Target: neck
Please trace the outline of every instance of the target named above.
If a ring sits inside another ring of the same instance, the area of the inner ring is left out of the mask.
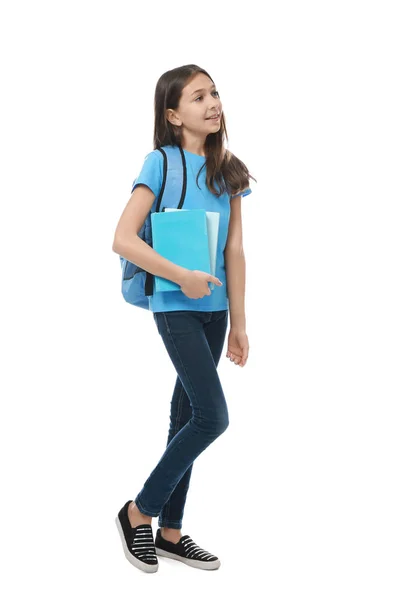
[[[182,137],[181,143],[181,147],[189,152],[202,156],[206,156],[204,148],[205,142],[205,137],[199,137],[189,133],[190,132],[186,132]]]

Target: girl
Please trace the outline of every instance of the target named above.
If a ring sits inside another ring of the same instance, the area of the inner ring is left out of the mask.
[[[229,312],[230,328],[226,358],[243,367],[246,363],[249,351],[244,306],[245,278],[245,260],[242,245],[241,197],[250,194],[249,177],[256,181],[241,161],[223,146],[227,135],[220,96],[212,79],[203,68],[190,64],[167,71],[158,79],[155,94],[154,150],[148,154],[133,188],[131,197],[118,223],[114,238],[113,251],[152,274],[174,281],[181,287],[180,291],[159,292],[148,298],[158,331],[178,375],[172,397],[167,448],[134,500],[128,500],[118,513],[116,520],[126,557],[133,565],[146,572],[158,571],[157,555],[172,558],[201,569],[218,569],[220,564],[219,558],[199,547],[189,535],[182,535],[182,519],[194,460],[226,429],[229,423],[227,405],[217,371],[225,339]],[[162,185],[163,157],[158,148],[177,145],[183,151],[187,167],[187,187],[185,205],[187,209],[202,208],[220,213],[215,277],[207,272],[184,269],[161,256],[137,235],[155,204]],[[159,527],[154,541],[151,522],[157,515]],[[208,282],[217,284],[211,293]]]

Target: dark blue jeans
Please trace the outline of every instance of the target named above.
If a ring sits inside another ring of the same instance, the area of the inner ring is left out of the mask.
[[[135,499],[135,503],[141,512],[152,517],[158,516],[159,527],[165,527],[181,529],[185,503],[191,475],[193,461],[202,452],[228,427],[229,422],[227,405],[217,371],[217,367],[223,348],[226,334],[228,318],[228,310],[210,312],[184,311],[157,312],[153,314],[160,335],[178,375],[171,402],[170,421],[167,448]]]

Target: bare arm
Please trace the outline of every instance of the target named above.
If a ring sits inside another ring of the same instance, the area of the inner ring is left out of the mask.
[[[225,254],[226,271],[230,321],[231,328],[240,329],[246,329],[245,307],[245,281],[246,267],[244,254],[237,252],[230,251]]]
[[[142,268],[151,274],[159,276],[172,281],[180,285],[184,276],[189,270],[179,266],[163,257],[145,242],[138,237],[138,233],[143,225],[152,206],[155,196],[149,187],[143,184],[139,184],[135,189],[130,198],[120,218],[115,232],[112,250],[124,258]]]
[[[229,312],[231,328],[246,330],[245,305],[245,286],[246,266],[242,238],[241,197],[237,196],[231,199],[231,210],[228,235],[226,246],[224,252],[227,283],[227,290],[229,301]]]

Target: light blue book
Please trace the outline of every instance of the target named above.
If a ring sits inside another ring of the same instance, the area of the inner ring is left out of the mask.
[[[220,213],[212,211],[206,211],[207,226],[208,234],[209,247],[210,259],[210,273],[215,276],[216,272],[216,264],[217,248],[219,227]],[[164,211],[177,211],[181,210],[186,211],[190,209],[165,208]],[[209,284],[211,290],[214,290],[215,284],[211,282]]]
[[[200,270],[210,273],[211,271],[206,213],[205,209],[194,209],[192,210],[184,210],[157,212],[151,214],[153,249],[167,259],[182,267],[192,270]],[[181,289],[179,285],[172,281],[158,276],[154,276],[155,292],[176,291]]]

